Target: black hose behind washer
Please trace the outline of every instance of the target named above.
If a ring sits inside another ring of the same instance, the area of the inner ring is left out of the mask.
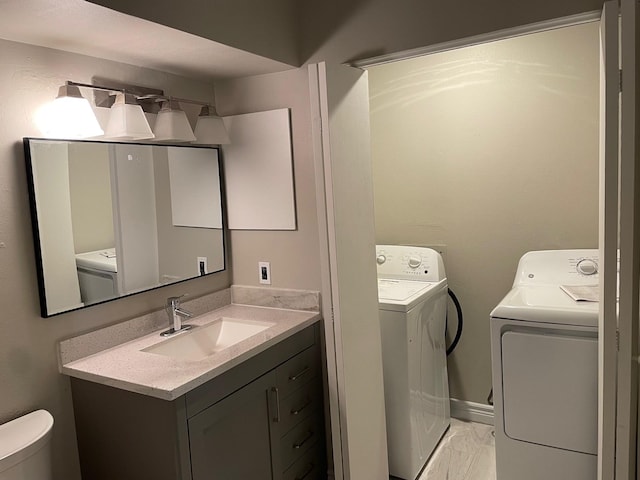
[[[451,345],[447,348],[446,353],[448,357],[453,351],[454,351],[458,344],[462,334],[463,326],[463,315],[460,303],[453,291],[450,289],[448,289],[448,293],[452,300],[456,308],[458,321],[456,333]],[[448,327],[448,315],[447,313],[446,323],[446,327]]]

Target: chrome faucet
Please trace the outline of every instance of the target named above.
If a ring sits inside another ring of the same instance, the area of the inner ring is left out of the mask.
[[[169,321],[171,326],[169,330],[164,331],[159,335],[166,337],[191,329],[192,325],[182,325],[182,317],[191,318],[192,314],[180,308],[180,299],[187,294],[176,297],[168,297],[166,305],[166,311],[169,317]]]

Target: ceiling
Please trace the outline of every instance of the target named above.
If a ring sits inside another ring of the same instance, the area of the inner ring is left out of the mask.
[[[200,37],[118,12],[81,0],[0,0],[0,38],[13,41],[41,46],[159,70],[189,77],[209,80],[247,76],[281,71],[294,68],[290,65],[234,48]]]

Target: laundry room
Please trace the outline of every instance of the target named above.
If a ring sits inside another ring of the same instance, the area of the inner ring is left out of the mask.
[[[452,415],[491,424],[493,411],[489,404],[492,387],[490,313],[511,288],[519,259],[528,251],[541,250],[598,248],[599,69],[599,22],[592,21],[573,25],[368,66],[376,237],[376,244],[431,247],[442,254],[448,285],[460,301],[464,317],[464,328],[459,343],[447,363]],[[453,302],[449,302],[447,344],[453,342],[457,324]]]

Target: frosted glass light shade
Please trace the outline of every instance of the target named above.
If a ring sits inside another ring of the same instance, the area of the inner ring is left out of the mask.
[[[54,101],[40,109],[36,118],[38,126],[45,137],[54,138],[84,138],[100,136],[104,133],[98,122],[89,102],[80,94],[79,87],[66,85],[60,88],[58,97]]]
[[[153,139],[154,135],[147,121],[141,106],[137,104],[134,98],[121,93],[119,93],[116,98],[115,102],[111,108],[109,120],[105,132],[105,137],[117,139],[128,140]]]
[[[154,132],[156,141],[192,142],[197,140],[191,128],[185,112],[179,109],[175,102],[165,102],[157,117]]]
[[[223,144],[229,144],[230,141],[223,119],[212,112],[210,112],[209,107],[204,106],[197,121],[194,133],[197,140],[195,143],[200,144],[216,145]]]

